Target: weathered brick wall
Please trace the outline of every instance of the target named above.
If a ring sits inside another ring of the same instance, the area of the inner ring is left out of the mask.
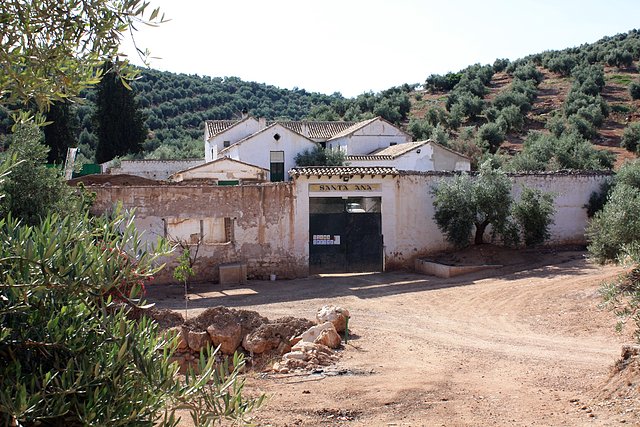
[[[298,255],[294,247],[294,188],[292,184],[285,183],[236,186],[181,186],[169,185],[147,186],[95,186],[90,189],[98,194],[93,211],[100,213],[110,210],[119,200],[126,209],[136,208],[136,223],[140,230],[144,230],[146,241],[154,241],[160,236],[164,236],[168,220],[185,219],[229,218],[233,222],[232,240],[226,243],[200,244],[196,268],[197,280],[214,281],[218,279],[218,264],[239,261],[247,263],[249,278],[268,278],[271,273],[283,278],[303,277],[308,274],[308,262],[302,255]],[[171,267],[158,277],[159,282],[171,281]],[[169,268],[173,261],[169,259]]]

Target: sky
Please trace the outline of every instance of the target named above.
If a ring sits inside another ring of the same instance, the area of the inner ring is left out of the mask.
[[[215,77],[234,77],[289,89],[297,88],[328,94],[337,92],[350,98],[369,91],[377,92],[405,83],[423,83],[429,75],[456,71],[475,63],[488,64],[499,58],[517,59],[530,54],[576,46],[640,27],[640,0],[630,0],[323,0],[150,0],[153,7],[160,7],[170,21],[156,27],[139,25],[135,37],[136,44],[151,51],[151,68],[172,72]],[[122,48],[132,62],[141,65],[130,40],[125,40]]]

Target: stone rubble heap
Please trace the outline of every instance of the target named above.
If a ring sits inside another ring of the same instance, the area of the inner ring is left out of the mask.
[[[348,310],[334,306],[325,306],[318,310],[316,317],[318,325],[306,319],[285,317],[271,321],[253,311],[232,309],[220,306],[207,309],[197,317],[177,324],[174,311],[172,319],[174,326],[168,327],[166,333],[178,337],[178,347],[172,358],[180,365],[181,372],[186,372],[189,366],[195,367],[201,350],[210,346],[214,348],[220,346],[221,355],[233,355],[235,351],[247,353],[254,359],[269,355],[283,356],[273,367],[274,372],[285,373],[295,369],[313,369],[335,363],[339,357],[331,350],[341,347],[342,337],[338,334],[345,332],[349,315]]]

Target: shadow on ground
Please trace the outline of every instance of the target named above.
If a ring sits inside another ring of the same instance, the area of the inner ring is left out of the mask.
[[[376,298],[407,293],[420,292],[469,285],[488,278],[507,280],[546,278],[562,275],[574,275],[585,274],[590,270],[597,268],[586,260],[582,252],[573,255],[550,258],[555,264],[519,265],[508,266],[492,270],[487,270],[453,278],[446,279],[409,272],[364,273],[337,275],[322,275],[302,279],[269,281],[250,281],[245,285],[222,285],[211,283],[191,284],[189,291],[189,309],[199,309],[222,305],[229,307],[254,306],[293,301],[316,299],[329,299],[339,297],[352,296],[363,299]],[[184,288],[180,285],[160,285],[147,287],[147,301],[157,304],[157,308],[184,309]]]

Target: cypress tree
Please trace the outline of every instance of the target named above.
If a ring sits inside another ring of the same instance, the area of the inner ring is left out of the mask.
[[[105,73],[101,81],[97,86],[96,95],[96,108],[94,114],[94,120],[98,142],[96,150],[96,161],[101,164],[118,156],[142,151],[142,145],[148,134],[144,116],[140,110],[133,91],[125,86],[119,76],[109,71],[112,65],[108,62],[105,66]]]
[[[52,122],[43,128],[44,131],[45,143],[50,149],[47,158],[47,163],[56,163],[61,164],[65,162],[68,147],[77,147],[77,139],[76,135],[79,127],[77,117],[67,102],[58,102],[52,104],[49,111],[46,116],[48,121]]]

